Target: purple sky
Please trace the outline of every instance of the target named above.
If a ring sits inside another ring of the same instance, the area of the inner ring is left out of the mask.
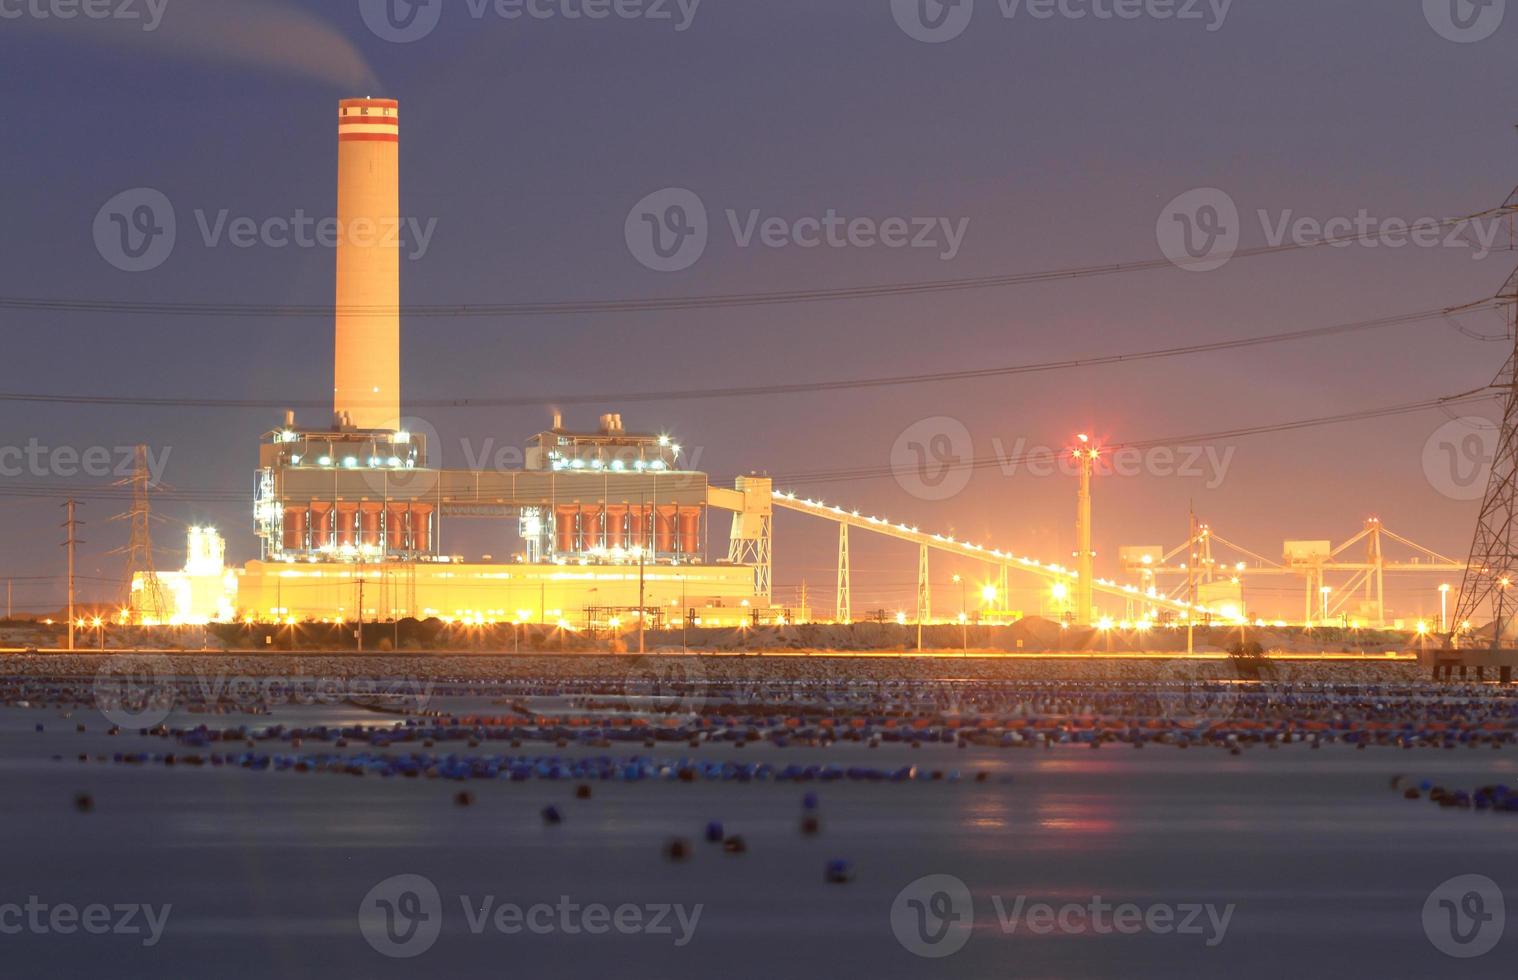
[[[519,303],[824,288],[982,276],[1161,258],[1155,227],[1169,201],[1194,188],[1221,188],[1239,206],[1244,248],[1266,244],[1260,218],[1369,216],[1390,221],[1474,213],[1501,204],[1518,180],[1513,16],[1475,44],[1443,38],[1418,0],[1235,0],[1222,20],[1093,19],[1003,17],[998,0],[979,0],[963,35],[923,44],[898,26],[889,1],[705,0],[683,32],[668,20],[607,18],[477,19],[451,1],[431,35],[406,45],[379,39],[352,0],[229,14],[223,5],[170,0],[158,32],[132,21],[82,22],[0,18],[0,129],[5,135],[0,296],[271,304],[330,303],[333,259],[326,249],[206,246],[195,212],[264,218],[331,214],[335,202],[335,101],[368,93],[402,100],[402,212],[437,225],[425,257],[402,264],[406,304]],[[1178,346],[1352,322],[1491,297],[1518,261],[1514,251],[1351,247],[1236,260],[1206,274],[1169,269],[1005,288],[815,304],[609,315],[411,320],[403,328],[406,397],[543,396],[541,407],[430,411],[449,465],[465,466],[464,445],[517,444],[546,425],[554,395],[750,385],[957,370]],[[1066,441],[1079,430],[1117,441],[1183,436],[1399,404],[1466,391],[1491,380],[1505,351],[1434,322],[1320,340],[1119,366],[934,385],[756,398],[571,407],[566,422],[589,428],[599,411],[621,410],[631,428],[672,431],[714,476],[764,469],[779,475],[891,466],[899,435],[925,418],[960,419],[978,457]],[[1181,542],[1189,501],[1224,534],[1275,558],[1285,538],[1348,538],[1374,513],[1391,529],[1450,555],[1466,554],[1476,507],[1440,459],[1464,446],[1439,411],[1218,443],[1227,470],[1103,478],[1096,489],[1099,572],[1116,577],[1118,545]],[[319,400],[330,390],[331,326],[325,319],[127,316],[4,310],[0,392]],[[185,491],[250,489],[258,435],[278,422],[277,412],[5,404],[0,446],[170,446],[165,481]],[[1074,481],[989,468],[948,501],[914,496],[912,475],[804,486],[807,494],[1054,560],[1074,546]],[[739,246],[727,224],[727,210],[743,215],[968,220],[960,250]],[[623,227],[635,202],[666,186],[694,191],[712,218],[706,253],[683,272],[651,272],[629,250]],[[99,255],[91,227],[107,199],[139,186],[163,192],[179,219],[175,253],[151,272],[122,273]],[[0,572],[26,577],[61,573],[58,498],[4,497]],[[777,599],[788,602],[803,579],[830,605],[834,532],[787,514],[778,520]],[[857,542],[854,609],[911,607],[916,572],[910,547]],[[179,565],[184,523],[215,523],[238,562],[256,554],[247,502],[164,503],[163,564]],[[106,500],[85,508],[84,574],[118,575],[126,529]],[[1394,585],[1390,604],[1407,616],[1437,611],[1436,578]],[[1265,579],[1249,606],[1264,616],[1300,609],[1297,586]],[[0,486],[70,489],[106,481],[51,472],[0,477]],[[476,521],[466,557],[509,550],[510,528]],[[18,609],[57,607],[57,580],[16,585]],[[957,608],[947,560],[935,569],[941,604]],[[1472,331],[1502,333],[1498,317],[1467,320]],[[379,82],[374,92],[354,91],[366,62]]]

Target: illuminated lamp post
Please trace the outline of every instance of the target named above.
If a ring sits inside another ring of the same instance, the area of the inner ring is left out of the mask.
[[[967,586],[962,575],[955,573],[953,577],[953,583],[961,585],[961,609],[959,618],[962,629],[962,653],[967,653]]]
[[[1076,588],[1075,615],[1079,624],[1091,622],[1094,602],[1094,553],[1092,547],[1091,484],[1094,465],[1101,452],[1086,434],[1076,436],[1080,444],[1071,451],[1079,466],[1079,485],[1077,519],[1077,571],[1079,576]]]
[[[1448,595],[1451,590],[1451,586],[1448,583],[1439,585],[1441,608],[1439,623],[1439,632],[1443,633],[1448,631],[1447,609],[1447,599]]]

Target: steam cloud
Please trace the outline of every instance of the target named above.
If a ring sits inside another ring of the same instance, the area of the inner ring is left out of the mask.
[[[138,12],[134,21],[119,17],[25,18],[7,24],[11,27],[28,26],[48,31],[55,36],[76,38],[116,48],[133,49],[160,56],[243,65],[330,82],[351,94],[379,94],[378,78],[356,47],[330,24],[281,0],[142,0],[131,7]]]

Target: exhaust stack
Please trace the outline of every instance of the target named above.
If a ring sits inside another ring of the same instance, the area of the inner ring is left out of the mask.
[[[398,161],[398,101],[366,98],[339,102],[337,219],[341,238],[336,249],[336,298],[334,381],[334,417],[339,428],[397,430],[400,421],[399,212]]]

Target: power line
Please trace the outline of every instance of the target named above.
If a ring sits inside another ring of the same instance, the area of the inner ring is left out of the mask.
[[[1476,312],[1498,306],[1494,299],[1457,308],[1436,308],[1339,324],[1198,344],[1157,348],[1099,356],[914,374],[732,387],[654,391],[583,393],[579,394],[407,400],[408,409],[447,408],[490,408],[546,405],[631,403],[736,398],[803,394],[961,381],[1073,370],[1267,346],[1434,321],[1448,321],[1453,311]],[[147,407],[222,409],[261,409],[330,408],[330,401],[84,395],[0,392],[0,402]]]
[[[1486,388],[1457,395],[1359,411],[1294,420],[1285,422],[1180,436],[1109,444],[1103,448],[1107,455],[1124,450],[1141,450],[1188,444],[1208,443],[1257,435],[1298,430],[1402,415],[1483,401],[1495,396]],[[898,470],[892,465],[773,476],[776,483],[789,487],[813,484],[878,479],[895,476]],[[978,470],[993,467],[1007,467],[1035,462],[1045,462],[1059,458],[1059,453],[1052,450],[1039,450],[1016,455],[977,457],[967,460],[945,462],[944,471]]]
[[[454,304],[399,306],[400,315],[410,318],[443,319],[579,315],[750,307],[930,294],[1005,287],[1052,281],[1075,280],[1135,272],[1177,268],[1169,257],[1120,263],[1079,266],[1031,272],[822,289],[784,290],[668,297],[624,298],[518,303]],[[0,296],[0,309],[23,311],[98,313],[127,315],[286,318],[321,318],[370,315],[398,308],[369,305],[300,305],[102,300]],[[1294,242],[1236,250],[1231,257],[1236,260],[1351,244],[1375,237],[1369,232],[1302,242]],[[1509,213],[1509,208],[1501,206],[1429,224],[1430,228],[1448,228],[1485,217]]]
[[[1351,412],[1203,433],[1109,444],[1105,449],[1109,454],[1126,449],[1149,449],[1170,446],[1203,443],[1397,416],[1482,401],[1494,397],[1488,389],[1484,388],[1455,395]],[[0,498],[56,497],[61,494],[70,494],[80,499],[103,500],[130,499],[130,488],[107,485],[89,486],[36,483],[0,484]],[[894,477],[896,470],[893,466],[859,468],[770,474],[779,486],[792,487],[816,483],[844,482]],[[248,497],[247,490],[228,488],[163,488],[156,491],[160,500],[185,502],[246,504]],[[1041,450],[1017,455],[983,457],[946,463],[947,469],[972,470],[1054,459],[1054,451]],[[737,474],[713,477],[713,482],[723,482],[735,478]]]

